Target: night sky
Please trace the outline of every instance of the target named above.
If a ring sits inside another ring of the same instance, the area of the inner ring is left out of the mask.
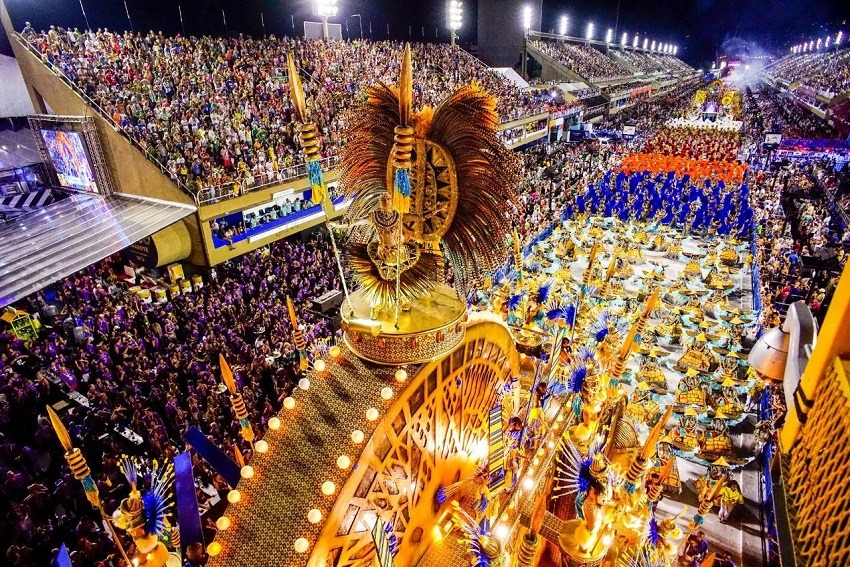
[[[603,38],[608,27],[614,28],[619,5],[618,41],[622,32],[648,34],[650,38],[680,45],[679,56],[694,65],[703,65],[717,54],[739,55],[741,51],[782,53],[803,37],[814,38],[836,33],[841,28],[850,33],[850,0],[695,0],[543,0],[543,31],[555,31],[560,15],[565,14],[570,18],[570,33],[583,36],[588,20],[595,22],[597,37]],[[126,0],[135,30],[155,29],[171,34],[182,33],[177,7],[182,6],[184,28],[187,34],[262,33],[261,13],[264,17],[266,33],[290,34],[303,32],[302,20],[311,18],[312,2],[304,0]],[[387,23],[390,38],[422,40],[447,40],[443,0],[339,0],[340,11],[337,20],[342,23],[344,37],[357,37],[360,32],[358,19],[349,17],[357,12],[362,15],[364,35],[376,39],[387,39]],[[18,30],[28,18],[39,30],[51,24],[83,28],[85,24],[78,0],[5,0]],[[82,0],[91,27],[129,28],[123,0]],[[477,1],[465,0],[464,26],[460,33],[462,43],[475,43]],[[517,22],[522,3],[517,0]],[[225,13],[227,28],[222,17],[222,9]]]

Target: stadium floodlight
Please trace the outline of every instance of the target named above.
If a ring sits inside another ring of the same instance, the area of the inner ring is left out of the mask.
[[[625,32],[623,32],[621,39],[621,46],[626,46],[628,41],[628,34]]]
[[[447,5],[447,11],[448,27],[450,31],[451,39],[451,45],[454,46],[457,35],[456,31],[462,27],[462,22],[463,10],[462,3],[458,0],[450,0]]]
[[[803,45],[803,51],[804,53],[808,51],[808,45],[809,44],[805,43]]]
[[[674,46],[673,51],[673,55],[676,56],[678,52],[678,46]]]
[[[562,15],[559,22],[559,34],[562,35],[566,35],[568,27],[568,18],[566,15]]]
[[[594,30],[594,26],[593,22],[589,22],[587,27],[586,38],[586,39],[591,40],[593,39]]]
[[[531,25],[532,8],[528,5],[523,7],[523,27],[527,34],[530,29]]]
[[[655,51],[656,49],[656,41],[654,40],[652,40],[651,45],[651,51]]]
[[[610,45],[613,41],[614,34],[614,30],[612,28],[608,28],[606,35],[606,43]]]
[[[323,27],[323,35],[325,40],[329,40],[328,22],[328,18],[337,16],[338,11],[337,0],[316,0],[315,4],[316,14],[321,18]]]
[[[647,50],[649,42],[648,38],[646,37],[645,36],[643,42],[642,46],[643,50]]]
[[[318,16],[327,18],[336,16],[338,11],[337,0],[316,0],[316,13]]]
[[[639,44],[639,37],[637,33],[633,39],[633,48],[637,48]]]
[[[814,40],[811,40],[809,43],[809,49],[810,51],[814,49],[815,44]]]
[[[843,37],[843,31],[839,31],[836,37],[835,41],[835,45],[837,46],[841,44]]]
[[[822,43],[822,39],[820,38],[818,38],[816,44],[816,49],[819,50],[821,49]]]
[[[825,39],[825,47],[828,49],[830,46],[832,38],[829,36],[828,35]]]

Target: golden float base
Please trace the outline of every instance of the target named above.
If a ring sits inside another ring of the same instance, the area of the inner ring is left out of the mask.
[[[559,540],[560,547],[563,552],[562,563],[565,567],[600,567],[607,554],[608,550],[606,546],[600,544],[595,553],[588,553],[580,550],[577,538],[577,530],[584,525],[584,521],[580,519],[574,519],[564,523],[563,530],[560,535]]]
[[[398,327],[396,327],[394,311],[379,312],[374,320],[370,319],[371,306],[361,291],[351,294],[351,310],[344,304],[342,325],[345,343],[358,357],[374,363],[388,365],[402,365],[426,362],[440,358],[460,344],[465,334],[467,316],[464,302],[458,298],[452,288],[442,284],[428,295],[412,303],[410,309],[400,313]]]

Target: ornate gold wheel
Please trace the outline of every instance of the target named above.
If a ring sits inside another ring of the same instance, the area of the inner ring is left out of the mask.
[[[457,209],[458,195],[457,177],[454,163],[446,150],[439,144],[429,140],[417,139],[414,144],[410,174],[411,184],[411,210],[404,216],[403,225],[406,236],[422,243],[439,241],[449,228]],[[394,168],[390,166],[387,170],[387,186],[391,187],[393,183]]]
[[[508,380],[519,373],[519,358],[507,327],[494,322],[482,321],[469,325],[463,342],[444,358],[423,365],[387,413],[363,451],[356,467],[341,489],[308,563],[312,566],[336,566],[371,565],[376,552],[370,532],[378,515],[393,528],[399,544],[395,565],[413,566],[418,563],[434,540],[434,527],[442,510],[434,498],[438,488],[470,476],[488,457],[488,413]]]

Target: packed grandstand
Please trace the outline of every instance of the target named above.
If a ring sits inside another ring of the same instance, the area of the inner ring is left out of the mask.
[[[129,488],[118,462],[128,453],[143,461],[170,462],[186,448],[186,428],[198,427],[209,442],[241,465],[252,462],[267,431],[303,384],[304,342],[327,350],[342,342],[338,322],[317,309],[313,299],[343,289],[352,266],[340,264],[334,227],[301,234],[287,222],[341,206],[344,191],[332,190],[326,202],[315,202],[306,191],[244,214],[224,201],[261,189],[308,177],[287,62],[292,54],[320,142],[320,162],[327,171],[337,168],[353,116],[366,100],[365,87],[377,82],[396,84],[401,67],[403,42],[363,40],[323,41],[291,37],[171,36],[150,32],[26,28],[12,39],[70,87],[203,209],[203,245],[231,255],[203,271],[203,285],[161,301],[143,302],[126,286],[127,257],[122,249],[9,305],[36,318],[39,331],[23,336],[10,327],[0,328],[0,472],[5,481],[1,489],[0,546],[7,566],[50,565],[64,544],[73,566],[126,566],[112,538],[118,536],[133,555],[136,543],[124,533],[112,537],[63,457],[44,407],[63,402],[61,416],[76,445],[84,450],[104,511],[118,509]],[[837,288],[850,240],[846,124],[825,121],[799,104],[794,91],[802,84],[832,102],[850,92],[850,49],[787,55],[766,68],[762,78],[738,91],[671,55],[624,49],[609,50],[574,40],[538,39],[532,45],[573,73],[559,81],[587,80],[573,90],[559,90],[557,80],[529,88],[488,67],[464,49],[444,43],[413,43],[413,108],[435,107],[460,86],[475,82],[495,97],[502,142],[514,147],[521,169],[518,199],[504,203],[502,212],[519,249],[539,244],[541,233],[578,218],[601,217],[682,231],[682,238],[724,238],[747,243],[752,317],[759,329],[779,326],[790,305],[800,299],[822,323]],[[207,542],[230,527],[221,519],[232,488],[210,462],[193,453],[191,464]],[[712,535],[699,541],[695,529],[682,546],[682,565],[702,565],[708,550],[744,565],[740,549]],[[238,416],[221,384],[220,356],[230,362],[247,414]],[[606,112],[589,127],[583,123],[584,101],[602,97]],[[836,266],[809,268],[803,260],[833,250]],[[270,243],[258,237],[273,227],[287,228],[286,237]],[[713,127],[724,113],[741,126],[733,132]],[[772,148],[764,144],[765,135],[781,131],[784,141]],[[245,418],[255,427],[256,440],[244,437]],[[781,406],[780,395],[767,388],[767,400]],[[619,97],[629,97],[625,104],[606,106]],[[656,85],[665,79],[674,82],[662,91]]]

